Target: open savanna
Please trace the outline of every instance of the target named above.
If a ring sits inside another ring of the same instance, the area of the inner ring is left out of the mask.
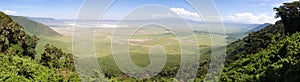
[[[159,45],[163,47],[166,53],[167,57],[166,65],[164,67],[161,73],[158,74],[157,77],[171,78],[175,76],[180,66],[181,58],[181,50],[180,45],[176,36],[170,32],[162,29],[153,30],[145,29],[141,29],[136,31],[134,35],[127,39],[123,39],[129,41],[128,46],[129,44],[129,53],[133,62],[138,66],[145,67],[150,64],[151,61],[149,57],[149,50],[152,46]],[[113,36],[114,28],[99,28],[95,33],[95,44],[96,52],[99,62],[101,68],[107,77],[116,78],[122,78],[127,76],[122,73],[116,65],[112,54],[111,45],[111,39]],[[72,29],[67,27],[55,27],[51,29],[53,29],[64,36],[49,37],[41,36],[37,36],[40,38],[40,42],[37,49],[38,53],[41,53],[43,49],[43,45],[50,43],[62,49],[67,52],[72,53]],[[220,40],[224,37],[223,35],[213,34],[200,33],[196,33],[193,35],[184,35],[180,36],[188,38],[192,37],[196,39],[198,44],[194,44],[199,47],[200,59],[200,63],[206,63],[210,60],[210,55],[206,54],[211,48],[211,39]],[[215,43],[215,45],[222,44],[222,42],[218,43]],[[213,36],[215,38],[210,38]]]

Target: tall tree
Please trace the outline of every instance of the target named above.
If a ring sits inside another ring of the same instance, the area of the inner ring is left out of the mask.
[[[283,21],[285,27],[285,31],[292,34],[293,33],[300,31],[300,2],[298,1],[294,1],[296,2],[289,3],[285,3],[281,6],[277,8],[274,8],[275,11],[277,11],[276,16],[274,17],[279,18],[280,16],[281,20],[282,21]]]

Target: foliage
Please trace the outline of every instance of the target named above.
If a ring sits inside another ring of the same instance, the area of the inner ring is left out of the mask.
[[[34,81],[49,82],[56,82],[61,81],[59,82],[72,81],[79,81],[79,79],[76,73],[68,71],[64,71],[64,73],[61,73],[60,69],[56,69],[50,68],[50,69],[37,63],[33,61],[28,57],[10,56],[0,54],[0,65],[1,63],[0,72],[0,79],[1,81],[18,82],[30,82]]]
[[[24,56],[28,56],[34,59],[36,53],[35,48],[37,44],[37,40],[39,40],[34,36],[32,36],[32,37],[24,32],[22,26],[14,22],[10,17],[6,15],[2,12],[0,12],[0,46],[0,51],[6,53],[8,48],[18,45],[23,49],[23,54]]]
[[[266,28],[259,31],[251,33],[245,38],[229,45],[228,56],[227,64],[222,74],[221,81],[240,81],[244,82],[248,81],[261,82],[273,82],[271,81],[279,82],[295,82],[300,80],[299,74],[300,70],[299,68],[300,60],[300,33],[296,32],[299,31],[299,26],[295,23],[299,23],[299,1],[289,3],[284,3],[284,5],[274,9],[277,11],[277,17],[281,17],[282,20],[278,21],[275,25],[271,25]]]
[[[281,40],[276,44],[275,45],[271,45],[270,44],[268,48],[262,50],[255,54],[245,58],[241,58],[240,61],[234,62],[227,67],[223,72],[222,81],[296,81],[300,80],[300,78],[298,74],[300,71],[299,67],[300,55],[300,33],[296,33],[291,36]]]
[[[36,81],[47,82],[67,82],[71,81],[72,82],[76,82],[80,81],[79,77],[78,77],[77,73],[73,72],[75,71],[73,61],[73,55],[71,54],[66,54],[56,47],[47,45],[46,48],[45,53],[48,55],[58,55],[59,59],[56,59],[56,61],[61,61],[58,63],[60,64],[56,63],[54,65],[59,67],[60,68],[50,67],[44,66],[35,61],[36,52],[35,50],[37,43],[38,38],[35,36],[31,36],[27,34],[23,31],[23,27],[17,23],[13,21],[10,17],[6,15],[2,12],[0,12],[0,65],[1,63],[0,72],[0,80],[2,81],[15,82],[32,82]],[[49,51],[52,53],[47,53]]]
[[[68,53],[64,53],[61,49],[59,49],[56,47],[52,45],[48,44],[45,46],[45,50],[41,57],[40,63],[45,66],[52,68],[64,68],[70,70],[75,71],[74,62],[73,55]]]
[[[278,40],[282,39],[286,36],[284,33],[284,28],[283,24],[279,21],[275,23],[277,24],[267,26],[267,27],[259,31],[255,32],[249,33],[249,35],[242,39],[232,43],[231,44],[227,46],[227,57],[226,61],[229,63],[240,59],[241,58],[247,57],[248,55],[256,53],[263,49],[268,47],[268,45],[270,45],[275,44]]]

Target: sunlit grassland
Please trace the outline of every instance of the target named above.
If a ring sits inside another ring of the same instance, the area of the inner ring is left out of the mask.
[[[131,35],[131,39],[128,44],[129,46],[129,53],[131,56],[132,61],[138,66],[144,67],[150,64],[149,53],[149,49],[153,46],[158,45],[162,46],[165,50],[166,51],[167,59],[166,65],[165,65],[161,74],[167,74],[168,77],[174,77],[174,76],[179,68],[179,65],[181,61],[181,50],[180,45],[177,38],[174,34],[165,32],[159,33],[156,32],[152,34],[151,33],[143,34],[136,34],[132,36]],[[101,68],[108,77],[113,77],[122,76],[123,74],[116,65],[116,64],[112,55],[111,44],[111,38],[113,37],[111,33],[101,33],[101,32],[95,35],[95,48],[99,63]],[[198,44],[194,44],[199,47],[199,52],[201,56],[200,62],[205,62],[210,59],[210,55],[205,53],[209,51],[211,47],[212,43],[211,44],[211,39],[213,39],[221,41],[221,39],[225,37],[224,36],[215,34],[202,34],[198,33],[200,34],[190,35],[185,35],[181,37],[187,37],[185,38],[191,37],[196,39]],[[72,38],[71,36],[49,37],[42,36],[38,36],[40,39],[37,49],[38,53],[41,53],[45,44],[49,43],[54,45],[60,48],[64,51],[71,53],[72,51]],[[213,45],[218,45],[223,43],[221,42],[220,43],[216,43]]]
[[[131,41],[127,44],[130,46],[129,49],[129,53],[131,56],[132,61],[138,66],[145,67],[149,65],[151,61],[149,57],[149,50],[152,46],[157,45],[163,46],[166,52],[167,58],[167,59],[166,63],[160,75],[165,74],[169,77],[175,77],[173,76],[177,74],[176,73],[180,66],[179,67],[181,60],[181,50],[180,45],[178,41],[174,35],[172,34],[166,33],[168,34],[163,33],[165,34],[145,35],[134,35],[130,38],[134,40],[135,41]],[[116,77],[123,74],[116,65],[110,49],[111,45],[106,42],[110,42],[109,40],[105,41],[104,36],[103,36],[96,40],[103,40],[101,41],[95,41],[100,43],[96,45],[98,52],[97,50],[97,54],[99,57],[99,62],[102,69],[107,76],[112,77]],[[195,34],[197,35],[193,35],[183,36],[186,37],[194,37],[198,40],[199,52],[201,56],[200,57],[200,62],[204,62],[210,59],[210,55],[205,53],[210,50],[211,46],[212,45],[210,40],[211,38],[209,34]],[[222,38],[222,36],[216,35],[211,35],[218,38]],[[216,43],[216,45],[220,44],[222,43]],[[109,45],[109,46],[104,46],[102,45]],[[136,40],[140,40],[141,41],[136,41]],[[109,37],[111,37],[110,34]],[[103,42],[104,39],[105,42]],[[104,52],[105,54],[102,53]]]
[[[168,55],[176,55],[181,54],[180,44],[179,43],[177,38],[174,34],[170,33],[157,33],[153,34],[138,34],[131,36],[132,41],[129,42],[129,48],[130,54],[134,55],[135,54],[147,54],[149,53],[149,49],[153,46],[158,45],[162,46],[164,48]],[[72,36],[64,36],[52,37],[38,36],[40,40],[39,39],[39,43],[37,47],[37,53],[40,54],[42,53],[44,46],[48,43],[52,44],[60,48],[64,51],[71,53],[72,51]],[[96,53],[98,57],[103,57],[112,55],[111,46],[111,42],[112,34],[110,33],[98,33],[95,37],[95,47]],[[208,49],[211,45],[212,45],[211,40],[212,39],[219,41],[225,37],[221,35],[211,34],[196,34],[192,35],[187,35],[182,37],[194,37],[197,41],[198,45],[194,44],[198,46],[199,46],[200,52],[198,53],[203,53],[207,51],[202,49]],[[214,43],[214,45],[218,45],[223,43],[221,42],[217,43]]]
[[[64,51],[68,53],[71,53],[72,49],[72,39],[71,37],[61,36],[51,37],[41,36],[37,36],[39,39],[38,43],[36,47],[37,55],[38,53],[37,57],[38,55],[37,59],[38,57],[39,59],[40,53],[41,55],[44,50],[44,46],[47,44],[51,44],[57,46],[57,47],[62,49]]]

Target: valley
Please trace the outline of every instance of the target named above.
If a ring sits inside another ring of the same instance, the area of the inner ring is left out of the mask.
[[[128,41],[129,53],[131,57],[133,62],[138,66],[144,67],[150,65],[149,53],[149,49],[153,46],[158,45],[163,46],[166,52],[167,58],[166,64],[160,74],[154,78],[172,78],[176,73],[175,71],[179,69],[178,67],[181,61],[181,50],[180,45],[175,35],[171,32],[167,30],[160,28],[156,27],[140,29],[135,31],[134,35],[132,35],[130,39],[123,39],[119,44],[128,44],[126,43],[122,43]],[[112,54],[111,45],[112,38],[114,34],[114,30],[119,28],[97,28],[95,32],[95,46],[96,54],[98,58],[99,64],[105,75],[113,79],[115,77],[122,78],[126,79],[124,74],[120,71],[116,64]],[[218,34],[210,34],[204,31],[195,31],[194,35],[181,35],[186,38],[195,37],[197,40],[199,51],[200,55],[201,53],[200,60],[201,65],[199,69],[205,69],[209,66],[205,64],[210,61],[210,54],[211,46],[214,45],[214,46],[221,45],[224,43],[230,43],[244,37],[242,36],[233,36]],[[49,27],[63,36],[50,37],[44,36],[39,36],[40,40],[40,44],[37,47],[37,52],[41,51],[44,44],[50,43],[62,49],[67,52],[72,52],[72,37],[74,25],[64,25],[60,26],[55,24],[55,27]],[[245,24],[226,24],[232,29],[228,30],[231,34],[238,33],[243,33],[243,31],[239,31],[236,29],[242,29],[246,28],[250,29],[256,27],[251,27],[257,25]],[[225,37],[223,36],[236,37],[228,40],[227,42],[220,42],[215,44],[211,44],[210,40],[212,39],[221,41]],[[135,29],[133,28],[120,28],[125,31],[131,29]],[[121,34],[122,36],[114,36],[117,37],[126,36]],[[215,38],[210,38],[213,36]],[[201,72],[206,73],[202,71],[198,71]],[[246,33],[243,35],[247,35]]]
[[[224,2],[216,0],[204,2],[209,3],[215,3],[215,5],[205,4],[195,6],[191,3],[184,2],[160,1],[138,1],[130,3],[120,0],[108,7],[106,11],[99,15],[100,11],[93,9],[96,3],[86,3],[82,4],[82,9],[75,14],[76,4],[82,3],[75,0],[61,0],[67,4],[53,5],[57,1],[49,2],[45,0],[37,1],[37,3],[45,3],[39,8],[28,6],[21,6],[15,2],[21,2],[29,4],[30,0],[12,0],[16,5],[8,6],[6,1],[0,2],[0,65],[0,82],[95,82],[190,82],[296,82],[300,80],[300,18],[300,3],[298,0],[272,1],[267,0],[259,1],[255,0],[251,1],[238,1],[232,0]],[[206,12],[199,13],[198,7],[203,8]],[[205,6],[212,7],[206,10]],[[33,13],[33,10],[40,10],[39,11]],[[53,9],[58,12],[53,13]],[[48,4],[52,4],[50,8]]]

